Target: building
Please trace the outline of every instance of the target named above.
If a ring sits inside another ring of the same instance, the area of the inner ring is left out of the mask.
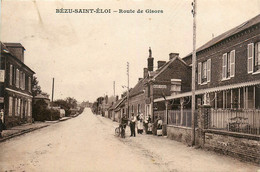
[[[196,91],[195,89],[196,112],[195,116],[198,116],[199,125],[197,126],[195,139],[202,136],[202,146],[213,150],[217,150],[232,155],[237,155],[245,159],[251,159],[259,163],[259,146],[260,124],[260,15],[257,16],[226,32],[214,38],[196,50],[197,61],[196,68]],[[190,106],[182,106],[183,100],[191,101],[191,89],[184,92],[182,91],[163,98],[154,99],[154,102],[161,103],[166,101],[168,103],[174,102],[178,103],[181,108],[175,107],[165,108],[164,113],[167,119],[167,137],[187,143],[191,142],[191,113]],[[181,59],[189,66],[191,66],[192,53]],[[195,125],[198,123],[195,119]],[[207,110],[202,109],[207,107]]]
[[[24,64],[24,54],[25,48],[19,43],[1,43],[1,60],[0,69],[1,67],[0,88],[1,92],[0,93],[0,108],[4,110],[4,114],[3,121],[7,127],[15,126],[23,123],[32,122],[32,83],[33,75],[36,73],[28,67],[28,66]]]

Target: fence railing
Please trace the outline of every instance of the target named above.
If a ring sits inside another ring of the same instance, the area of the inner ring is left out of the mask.
[[[192,123],[192,113],[191,109],[183,109],[185,110],[180,111],[182,110],[169,110],[168,113],[168,124],[173,125],[180,126],[191,127]],[[195,126],[197,126],[197,109],[195,112]]]
[[[260,110],[252,109],[248,110],[244,109],[235,109],[237,110],[228,109],[222,110],[224,109],[211,109],[211,112],[208,118],[209,124],[209,128],[229,131],[236,132],[259,135],[260,133]]]

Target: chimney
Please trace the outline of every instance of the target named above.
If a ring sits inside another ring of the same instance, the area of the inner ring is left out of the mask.
[[[148,75],[148,70],[149,69],[145,68],[143,70],[143,78],[146,78]]]
[[[179,53],[170,53],[169,56],[169,60],[170,60],[176,57],[179,57]]]
[[[116,101],[118,101],[118,97],[119,98],[117,94],[116,99]]]
[[[158,69],[163,66],[166,62],[167,61],[158,61],[157,63]]]
[[[4,43],[4,44],[12,54],[22,62],[24,63],[24,52],[25,48],[19,43]]]
[[[149,56],[147,60],[148,62],[148,71],[153,71],[153,64],[154,58],[152,56],[152,51],[150,47],[149,48]]]

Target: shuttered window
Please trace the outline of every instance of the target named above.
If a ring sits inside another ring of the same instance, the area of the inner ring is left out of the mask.
[[[16,82],[16,87],[19,88],[19,69],[16,69],[16,81],[15,84]]]
[[[207,82],[210,82],[211,80],[211,59],[208,59],[207,62]]]
[[[13,97],[10,96],[9,99],[9,114],[8,112],[9,116],[12,116],[13,112]]]
[[[198,84],[201,84],[201,63],[202,62],[198,63]]]
[[[9,75],[9,85],[12,85],[13,81],[13,65],[10,65],[10,69],[8,70],[10,70]]]
[[[235,50],[232,50],[230,53],[230,77],[234,77],[235,75]]]
[[[254,44],[252,43],[250,44],[248,44],[248,64],[247,65],[248,73],[252,73],[253,71],[253,56],[254,52],[253,54],[254,46]]]
[[[224,80],[227,76],[227,53],[225,53],[224,55],[223,53],[222,64],[222,77]]]
[[[255,45],[255,71],[257,71],[258,70],[259,72],[260,68],[260,42],[257,42]]]

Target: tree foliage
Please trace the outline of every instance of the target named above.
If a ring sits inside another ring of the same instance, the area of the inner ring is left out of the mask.
[[[42,93],[41,87],[39,86],[39,82],[36,76],[33,76],[32,85],[32,93],[33,97],[34,97],[39,94]]]

